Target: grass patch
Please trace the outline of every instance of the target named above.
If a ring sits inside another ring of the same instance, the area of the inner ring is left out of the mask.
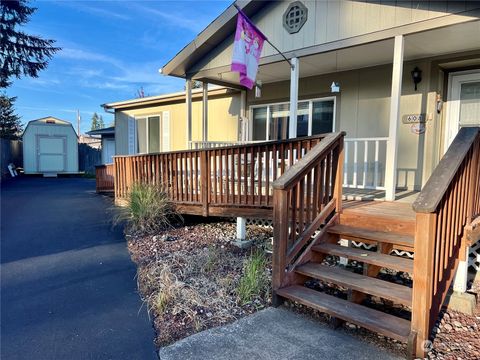
[[[158,185],[138,183],[133,185],[132,189],[127,200],[127,206],[122,208],[118,209],[117,215],[114,221],[117,224],[126,220],[128,226],[132,232],[137,232],[145,234],[152,234],[171,226],[171,220],[175,217],[180,217],[176,212],[173,204],[165,193]]]
[[[240,280],[237,290],[238,299],[241,305],[244,305],[251,302],[259,298],[264,298],[269,288],[269,278],[266,272],[268,261],[263,251],[257,248],[245,261],[244,264],[243,274]]]

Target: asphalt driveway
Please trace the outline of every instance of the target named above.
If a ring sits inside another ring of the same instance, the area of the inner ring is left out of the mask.
[[[131,261],[120,228],[112,229],[109,220],[108,209],[112,207],[111,199],[94,194],[95,180],[76,178],[45,179],[41,178],[20,178],[2,183],[1,196],[1,359],[138,359],[145,360],[157,358],[153,345],[154,333],[146,311],[136,291],[135,266]]]

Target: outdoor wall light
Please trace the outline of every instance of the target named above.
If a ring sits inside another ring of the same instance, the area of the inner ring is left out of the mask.
[[[339,93],[340,91],[340,86],[338,82],[332,82],[331,87],[331,92],[334,93]]]
[[[417,84],[421,82],[422,78],[422,71],[417,67],[415,67],[411,72],[412,78],[415,85],[415,91],[417,91]]]
[[[255,98],[261,98],[261,94],[262,82],[261,80],[258,80],[255,85]]]

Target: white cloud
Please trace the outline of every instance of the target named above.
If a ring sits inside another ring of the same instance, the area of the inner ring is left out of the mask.
[[[107,55],[78,48],[67,47],[62,49],[57,55],[58,57],[76,60],[80,60],[89,61],[96,62],[94,61],[107,63],[117,67],[122,67],[121,62],[114,58]]]
[[[57,1],[56,4],[69,7],[84,12],[104,18],[108,19],[117,20],[130,20],[131,18],[128,14],[122,13],[113,10],[113,6],[116,6],[115,2],[102,2],[104,4],[109,4],[108,9],[103,7],[95,6],[100,2],[90,1],[86,2],[74,1]]]
[[[170,26],[180,27],[191,31],[197,33],[201,31],[204,27],[204,21],[201,20],[199,14],[192,16],[192,14],[184,14],[186,13],[177,14],[171,11],[164,11],[137,3],[128,3],[129,8],[130,7],[134,10],[138,11],[142,13],[142,17],[160,18],[168,22]],[[127,5],[127,3],[123,4]]]

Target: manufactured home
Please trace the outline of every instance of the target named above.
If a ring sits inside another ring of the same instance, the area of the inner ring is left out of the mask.
[[[52,117],[48,117],[30,121],[27,125],[22,137],[23,142],[24,168],[25,174],[39,174],[50,175],[70,173],[78,173],[78,140],[77,135],[71,123],[67,121]]]
[[[209,89],[195,89],[192,93],[192,126],[188,129],[185,119],[186,113],[185,102],[186,96],[184,92],[166,94],[110,103],[102,105],[106,111],[114,110],[115,124],[115,154],[120,155],[162,152],[180,150],[199,147],[208,142],[227,143],[236,142],[242,138],[242,120],[240,116],[240,91],[233,89],[215,86]],[[206,107],[204,105],[203,97],[208,99]]]
[[[125,130],[130,140],[123,143],[123,153],[132,155],[115,157],[113,167],[116,202],[125,199],[135,182],[151,182],[163,187],[181,213],[209,216],[247,217],[273,220],[274,234],[272,281],[274,304],[288,299],[409,344],[410,356],[425,357],[433,326],[452,286],[459,292],[465,292],[468,261],[480,238],[480,2],[476,1],[236,1],[162,68],[161,74],[184,78],[186,91],[178,103],[179,114],[169,126],[178,126],[178,147],[159,148],[157,139],[152,141],[155,150],[192,149],[151,154],[148,140],[142,142],[133,139],[147,139],[149,118],[138,114],[142,124],[134,125],[135,114],[120,115],[125,128],[138,126],[137,132]],[[250,90],[241,86],[238,73],[230,71],[238,8],[242,10],[276,47],[266,43],[260,58],[255,88]],[[239,107],[234,118],[210,111],[210,94],[192,90],[193,82],[222,86],[234,92]],[[383,299],[404,307],[409,316],[394,316],[371,307],[363,301],[366,297]],[[361,262],[364,275],[347,271],[344,267],[323,265],[322,260],[328,255]],[[309,288],[311,278],[348,289],[346,300]],[[400,285],[379,277],[381,269],[410,273],[412,286]],[[344,201],[348,189],[372,192],[379,201]],[[215,141],[248,142],[217,148]],[[200,151],[189,145],[199,140],[203,141]],[[210,122],[213,115],[217,125],[212,129]],[[154,135],[158,126],[153,122]]]

